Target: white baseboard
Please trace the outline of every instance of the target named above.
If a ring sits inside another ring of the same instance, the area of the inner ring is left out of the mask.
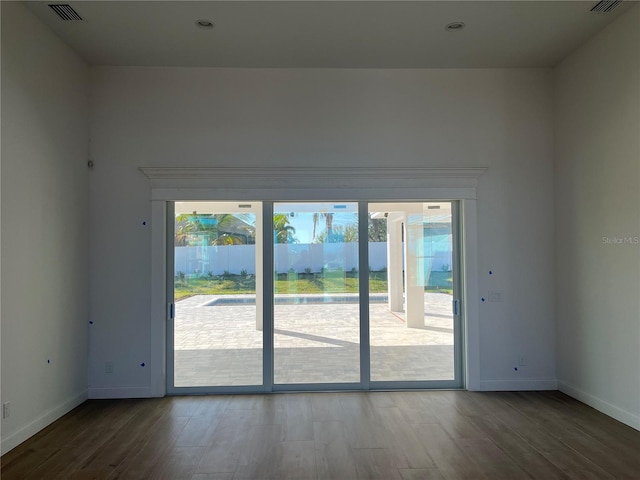
[[[135,398],[148,398],[153,397],[150,386],[131,387],[129,386],[109,386],[107,387],[89,387],[88,392],[88,399],[112,399]]]
[[[522,379],[520,380],[506,379],[504,380],[480,380],[479,385],[479,391],[524,391],[547,390],[558,390],[558,384],[556,379]]]
[[[559,381],[558,384],[558,389],[562,392],[572,397],[629,426],[640,431],[640,414],[636,413],[630,412],[615,405],[599,398],[573,385]]]
[[[72,397],[55,407],[46,412],[34,420],[23,426],[16,431],[10,434],[6,438],[2,438],[1,445],[1,454],[3,455],[34,435],[82,403],[87,400],[87,391],[85,390]]]

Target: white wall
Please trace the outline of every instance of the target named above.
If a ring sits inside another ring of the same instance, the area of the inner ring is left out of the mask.
[[[149,392],[150,324],[150,184],[138,166],[304,166],[313,165],[351,167],[388,166],[485,166],[490,168],[479,180],[478,199],[480,285],[483,291],[502,290],[505,302],[481,304],[481,388],[555,388],[555,327],[554,318],[552,74],[551,70],[363,70],[327,69],[239,69],[103,67],[92,69],[91,152],[97,167],[91,173],[91,316],[95,323],[91,330],[89,366],[90,396],[144,395]],[[114,360],[114,373],[104,374],[104,361]],[[527,357],[528,365],[515,371],[519,354]]]
[[[89,290],[88,285],[88,179],[87,174],[88,140],[88,69],[82,61],[20,4],[2,1],[2,151],[1,213],[2,217],[2,309],[1,394],[2,402],[10,402],[10,417],[2,420],[2,453],[7,451],[81,402],[86,398]]]
[[[556,117],[556,173],[557,287],[558,375],[560,389],[640,430],[640,246],[637,241],[640,236],[640,5],[633,10],[617,20],[562,62],[555,71]],[[604,242],[615,237],[628,239],[621,244]]]

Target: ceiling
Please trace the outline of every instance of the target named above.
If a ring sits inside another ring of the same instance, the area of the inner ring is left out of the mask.
[[[91,65],[254,67],[417,68],[548,67],[555,65],[572,51],[635,3],[627,0],[610,13],[591,13],[590,9],[597,1],[366,1],[111,1],[25,2],[28,7]],[[51,3],[68,3],[86,20],[82,21],[62,21],[47,5]],[[456,20],[467,24],[463,30],[452,32],[445,31],[445,25]],[[197,19],[209,19],[216,25],[211,31],[195,27]]]

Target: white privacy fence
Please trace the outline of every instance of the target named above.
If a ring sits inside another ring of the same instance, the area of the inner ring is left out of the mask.
[[[309,271],[314,273],[319,272],[324,268],[330,270],[341,269],[345,271],[360,270],[358,263],[358,243],[326,243],[324,244],[274,244],[274,270],[279,273],[286,273],[292,268],[297,274]],[[239,274],[243,271],[249,274],[255,274],[256,254],[255,245],[231,245],[227,246],[195,246],[175,248],[175,274],[220,275],[224,273]],[[442,249],[425,249],[425,266],[428,270],[445,271],[451,269],[451,256],[450,241]],[[370,242],[369,247],[369,266],[374,272],[387,268],[387,242]]]

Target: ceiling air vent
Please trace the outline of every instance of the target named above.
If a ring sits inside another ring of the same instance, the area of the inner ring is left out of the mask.
[[[49,6],[62,20],[69,21],[83,21],[84,19],[68,4],[49,4]]]
[[[591,8],[591,12],[602,13],[608,13],[614,10],[623,0],[602,0]]]

